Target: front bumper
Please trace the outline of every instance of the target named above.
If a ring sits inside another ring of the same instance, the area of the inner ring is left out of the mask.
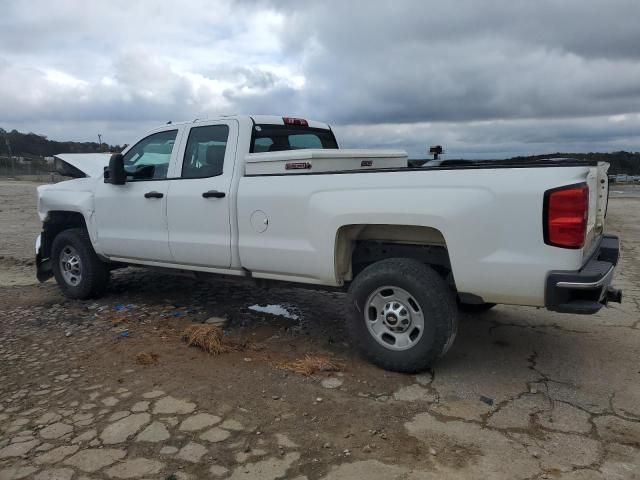
[[[616,266],[618,262],[620,246],[618,236],[603,236],[600,245],[596,251],[579,271],[551,271],[547,278],[545,294],[545,305],[547,309],[563,313],[592,314],[600,310],[608,301],[621,302],[621,291],[612,287],[611,284]]]

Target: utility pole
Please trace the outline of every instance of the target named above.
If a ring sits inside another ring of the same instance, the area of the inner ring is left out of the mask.
[[[6,142],[10,160],[12,157],[12,153],[10,141],[8,136],[5,136],[5,144]]]
[[[103,151],[102,150],[102,142],[101,138],[102,136],[99,132],[98,136],[99,140],[99,152]]]
[[[15,175],[15,167],[12,152],[10,141],[8,135],[5,135],[5,143],[6,143],[9,155],[9,159],[11,163],[12,176],[13,175]]]

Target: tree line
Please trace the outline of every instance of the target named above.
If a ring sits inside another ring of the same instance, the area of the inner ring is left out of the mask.
[[[640,152],[633,152],[619,151],[610,153],[557,153],[541,155],[513,157],[513,160],[536,160],[554,158],[572,158],[581,160],[600,161],[610,163],[609,175],[625,174],[632,175],[640,175]]]
[[[125,146],[117,145],[111,145],[104,143],[100,145],[96,142],[87,142],[59,141],[49,140],[46,136],[33,133],[22,133],[15,130],[8,132],[0,127],[0,156],[8,156],[9,153],[7,139],[13,156],[36,157],[44,157],[62,153],[81,153],[120,152]],[[511,160],[535,160],[553,158],[570,158],[601,161],[610,163],[609,174],[619,174],[640,175],[640,152],[633,152],[619,151],[610,153],[557,153],[540,155],[515,157]]]
[[[14,156],[31,157],[48,157],[62,153],[88,153],[111,152],[118,152],[124,148],[119,145],[110,145],[106,143],[90,142],[59,141],[49,140],[46,136],[33,133],[23,133],[16,130],[6,131],[0,127],[0,156],[9,156],[9,153]]]

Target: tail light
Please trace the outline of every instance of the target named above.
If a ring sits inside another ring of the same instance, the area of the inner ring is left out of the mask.
[[[545,191],[543,212],[544,220],[544,239],[546,244],[558,247],[576,249],[583,248],[585,241],[588,214],[589,192],[587,184],[578,184]]]
[[[287,117],[283,117],[283,121],[285,125],[297,125],[301,126],[308,127],[308,123],[307,120],[301,118]]]

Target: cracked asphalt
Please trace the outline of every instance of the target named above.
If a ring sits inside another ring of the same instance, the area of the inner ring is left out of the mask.
[[[640,198],[635,192],[610,199],[607,229],[622,236],[622,258],[614,283],[625,291],[622,305],[615,304],[592,316],[563,315],[532,308],[501,306],[480,316],[463,316],[457,341],[449,354],[431,371],[414,377],[384,372],[366,363],[351,351],[343,325],[344,297],[340,294],[285,288],[264,289],[223,280],[208,284],[133,268],[115,272],[108,294],[98,301],[70,301],[61,296],[54,283],[36,284],[33,279],[32,244],[40,226],[35,213],[35,184],[3,181],[0,189],[0,479],[278,479],[543,479],[601,480],[640,479]],[[186,326],[213,318],[224,324],[226,334],[244,348],[212,357],[181,342],[180,333]],[[307,354],[329,356],[342,369],[305,376],[281,369],[284,362],[301,359]],[[285,318],[249,309],[253,305],[279,304],[299,318]],[[139,362],[144,352],[154,361]]]

